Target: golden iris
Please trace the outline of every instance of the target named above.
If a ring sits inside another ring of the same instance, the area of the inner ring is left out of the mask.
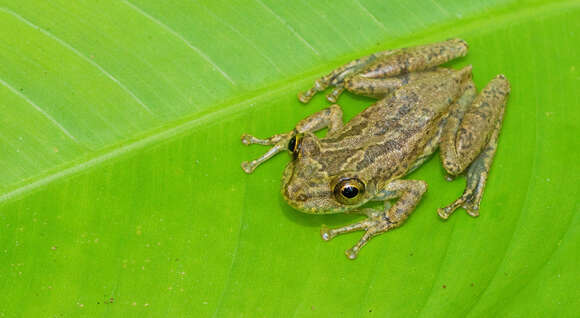
[[[336,199],[340,202],[344,204],[356,204],[360,199],[365,190],[365,185],[360,179],[356,178],[346,178],[341,180],[334,186],[334,194]]]

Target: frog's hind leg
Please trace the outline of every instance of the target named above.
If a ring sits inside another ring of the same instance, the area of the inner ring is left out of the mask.
[[[461,104],[461,99],[452,110],[445,127],[440,146],[441,150],[440,154],[443,166],[450,176],[455,176],[461,173],[466,169],[466,187],[462,196],[446,207],[437,210],[441,218],[446,219],[459,207],[464,207],[473,218],[479,215],[479,207],[489,172],[497,146],[498,138],[501,128],[505,106],[510,89],[509,83],[503,75],[499,75],[489,83],[486,87],[475,99],[472,105]]]
[[[308,103],[315,94],[323,91],[330,86],[334,86],[336,88],[328,95],[333,97],[329,98],[331,102],[335,102],[338,97],[343,90],[344,89],[342,84],[345,78],[353,74],[357,74],[358,73],[367,66],[375,61],[379,58],[390,55],[398,50],[391,50],[373,54],[350,62],[332,71],[328,74],[318,79],[310,89],[304,92],[299,93],[298,96],[299,100],[303,103]]]
[[[262,163],[266,161],[282,151],[286,150],[290,147],[289,142],[298,134],[309,132],[315,132],[328,126],[328,134],[332,133],[339,129],[343,126],[342,117],[342,110],[339,105],[335,104],[312,115],[304,119],[297,124],[294,130],[287,133],[278,134],[265,139],[261,139],[248,134],[243,134],[241,138],[242,143],[246,145],[254,144],[267,145],[274,145],[265,154],[255,160],[242,162],[242,168],[246,173],[250,174]]]
[[[376,236],[399,226],[407,219],[414,209],[427,189],[427,185],[424,181],[416,180],[395,180],[390,183],[378,194],[376,199],[381,200],[385,200],[385,206],[384,210],[364,209],[360,212],[367,214],[368,218],[357,223],[339,228],[331,229],[324,227],[321,230],[321,235],[324,240],[329,240],[338,235],[354,231],[364,230],[365,232],[356,245],[345,251],[346,256],[351,259],[355,259],[363,246],[367,244],[369,240]],[[392,206],[387,200],[395,198],[399,198]]]
[[[450,60],[466,55],[468,47],[465,41],[458,39],[451,39],[447,41],[420,46],[379,52],[351,62],[336,69],[327,75],[322,77],[315,82],[314,86],[307,91],[298,95],[300,101],[306,103],[318,92],[323,91],[330,86],[334,87],[333,91],[326,97],[329,101],[334,102],[345,89],[345,82],[354,77],[360,80],[364,78],[369,79],[374,79],[391,77],[411,72],[421,71],[433,68]],[[350,86],[358,81],[354,80],[350,80]]]

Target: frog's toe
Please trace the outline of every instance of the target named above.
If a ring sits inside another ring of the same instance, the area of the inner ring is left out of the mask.
[[[365,246],[368,242],[371,239],[375,236],[386,231],[391,227],[385,223],[384,226],[372,227],[366,230],[366,231],[361,238],[356,244],[356,245],[349,249],[345,251],[345,255],[350,259],[355,259],[357,256],[361,248]]]
[[[347,257],[347,258],[352,260],[356,259],[358,255],[359,250],[355,245],[355,247],[345,250],[345,254]]]
[[[438,215],[443,219],[447,219],[457,208],[461,207],[465,209],[467,213],[473,217],[479,217],[479,205],[480,197],[473,193],[468,192],[459,198],[451,204],[443,208],[438,209]]]
[[[256,166],[252,164],[253,163],[247,161],[243,161],[241,164],[242,169],[248,174],[250,174],[254,171]]]
[[[449,205],[443,208],[440,208],[437,210],[438,214],[442,219],[447,220],[451,214],[453,214],[455,210],[463,205],[465,201],[465,197],[463,196],[458,199]]]
[[[305,104],[309,102],[311,99],[313,94],[308,94],[308,92],[301,92],[297,94],[297,96],[300,102]]]
[[[479,206],[470,202],[465,204],[464,203],[463,207],[470,216],[474,217],[478,217],[479,215]]]
[[[479,215],[479,211],[477,210],[467,209],[467,212],[470,216],[474,217],[478,217]]]
[[[252,136],[248,134],[243,134],[241,137],[241,142],[246,145],[250,145],[252,140],[253,136]]]
[[[333,89],[331,93],[326,96],[326,98],[329,102],[334,103],[336,103],[337,100],[344,90],[344,88],[342,87],[337,87]]]
[[[450,217],[449,216],[451,213],[448,212],[446,208],[441,208],[437,209],[438,214],[442,219],[446,220]]]
[[[332,233],[334,232],[328,226],[324,225],[323,224],[320,230],[320,233],[323,240],[328,241],[335,237],[337,235]]]
[[[309,102],[316,93],[325,90],[328,86],[328,80],[318,79],[310,89],[304,92],[298,93],[298,98],[300,102],[305,103],[305,104]]]

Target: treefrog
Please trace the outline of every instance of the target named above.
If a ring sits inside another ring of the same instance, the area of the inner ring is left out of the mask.
[[[420,166],[439,148],[441,161],[449,179],[464,173],[467,180],[463,194],[451,204],[438,210],[438,215],[445,220],[459,207],[463,207],[469,215],[476,217],[496,148],[510,86],[504,75],[497,75],[478,95],[472,79],[471,65],[459,70],[438,66],[453,59],[465,56],[468,50],[468,44],[460,39],[451,39],[443,42],[380,52],[355,60],[336,69],[317,80],[309,90],[298,95],[300,101],[306,103],[318,92],[334,87],[327,99],[333,104],[344,90],[378,99],[376,103],[367,108],[343,125],[341,107],[336,103],[300,121],[293,130],[264,139],[245,134],[240,138],[245,145],[257,144],[274,146],[257,160],[241,163],[245,173],[252,173],[256,167],[279,152],[288,150],[293,158],[283,172],[281,193],[289,205],[302,212],[316,214],[339,213],[361,213],[368,217],[357,223],[333,229],[323,226],[320,233],[324,240],[329,240],[341,234],[353,231],[365,231],[361,239],[344,254],[354,260],[363,246],[373,237],[402,225],[412,212],[427,189],[426,181],[402,179],[409,173]],[[361,206],[370,201],[384,201],[384,209],[365,208]],[[328,127],[326,137],[318,138],[313,132]]]

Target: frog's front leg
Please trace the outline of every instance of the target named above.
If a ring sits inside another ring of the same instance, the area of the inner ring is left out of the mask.
[[[467,169],[466,177],[467,181],[463,195],[445,208],[438,209],[438,213],[441,218],[446,219],[459,207],[463,207],[471,216],[475,217],[479,215],[479,207],[489,171],[497,146],[498,138],[502,123],[506,103],[510,88],[509,83],[503,75],[497,75],[475,99],[472,104],[468,99],[462,98],[452,107],[443,132],[440,147],[440,155],[443,166],[450,176],[455,176]]]
[[[292,152],[294,147],[291,143],[293,137],[296,144],[296,136],[308,132],[314,132],[327,127],[329,134],[334,132],[343,126],[342,117],[342,110],[339,105],[335,104],[308,117],[299,122],[293,130],[287,133],[278,134],[265,139],[260,139],[248,134],[242,135],[241,140],[245,145],[255,144],[266,145],[274,145],[268,152],[255,160],[242,162],[242,169],[249,174],[253,172],[260,164],[286,149]]]
[[[395,180],[386,185],[384,189],[376,195],[375,200],[385,200],[385,207],[384,211],[367,208],[360,211],[367,215],[367,219],[341,228],[330,229],[324,226],[321,230],[321,235],[324,240],[329,240],[341,234],[354,231],[365,230],[365,232],[357,244],[344,252],[349,259],[355,259],[361,249],[371,238],[401,225],[407,218],[414,209],[427,189],[427,185],[424,181],[418,180]],[[392,207],[388,199],[400,198]]]
[[[452,39],[442,42],[425,45],[379,52],[351,62],[336,69],[317,80],[312,88],[298,95],[300,102],[307,103],[317,92],[321,92],[330,86],[334,86],[333,90],[326,98],[331,102],[335,102],[345,88],[358,95],[357,87],[371,86],[385,92],[373,92],[373,96],[382,96],[389,92],[398,83],[386,83],[371,81],[367,79],[383,79],[408,73],[430,69],[458,57],[466,55],[468,48],[467,43],[460,39]]]

